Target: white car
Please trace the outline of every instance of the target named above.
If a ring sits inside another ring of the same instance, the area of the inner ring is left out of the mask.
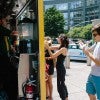
[[[86,61],[87,59],[87,57],[84,53],[82,49],[79,48],[81,47],[77,44],[69,44],[68,55],[69,53],[70,60],[75,60]]]

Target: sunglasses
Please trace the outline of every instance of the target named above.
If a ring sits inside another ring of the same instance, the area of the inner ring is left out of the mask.
[[[99,34],[93,34],[94,38],[95,37]]]

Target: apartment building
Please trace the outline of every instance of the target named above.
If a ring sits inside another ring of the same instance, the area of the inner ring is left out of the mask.
[[[71,28],[72,27],[80,25],[79,26],[85,25],[92,22],[91,21],[91,20],[98,19],[100,19],[100,0],[44,0],[44,4],[45,10],[52,7],[56,7],[61,13],[63,13],[65,20],[66,24],[65,25],[65,29],[67,30]]]

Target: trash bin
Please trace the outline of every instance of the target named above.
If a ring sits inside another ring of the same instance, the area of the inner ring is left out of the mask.
[[[65,59],[64,65],[66,69],[70,69],[70,56],[68,54]]]
[[[91,60],[88,56],[87,59],[87,66],[91,66]]]

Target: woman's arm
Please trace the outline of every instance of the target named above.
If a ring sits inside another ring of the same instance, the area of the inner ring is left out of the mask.
[[[53,47],[51,47],[46,43],[45,42],[45,47],[48,51],[50,55],[51,58],[48,59],[52,59],[55,58],[61,54],[66,55],[67,49],[64,47],[58,50],[54,53],[51,52],[51,48]]]
[[[52,59],[57,57],[61,54],[66,55],[67,49],[66,48],[62,48],[57,51],[54,53],[51,52],[50,48],[48,48],[48,51]]]
[[[50,46],[50,50],[58,50],[60,45],[52,45],[54,46]]]

